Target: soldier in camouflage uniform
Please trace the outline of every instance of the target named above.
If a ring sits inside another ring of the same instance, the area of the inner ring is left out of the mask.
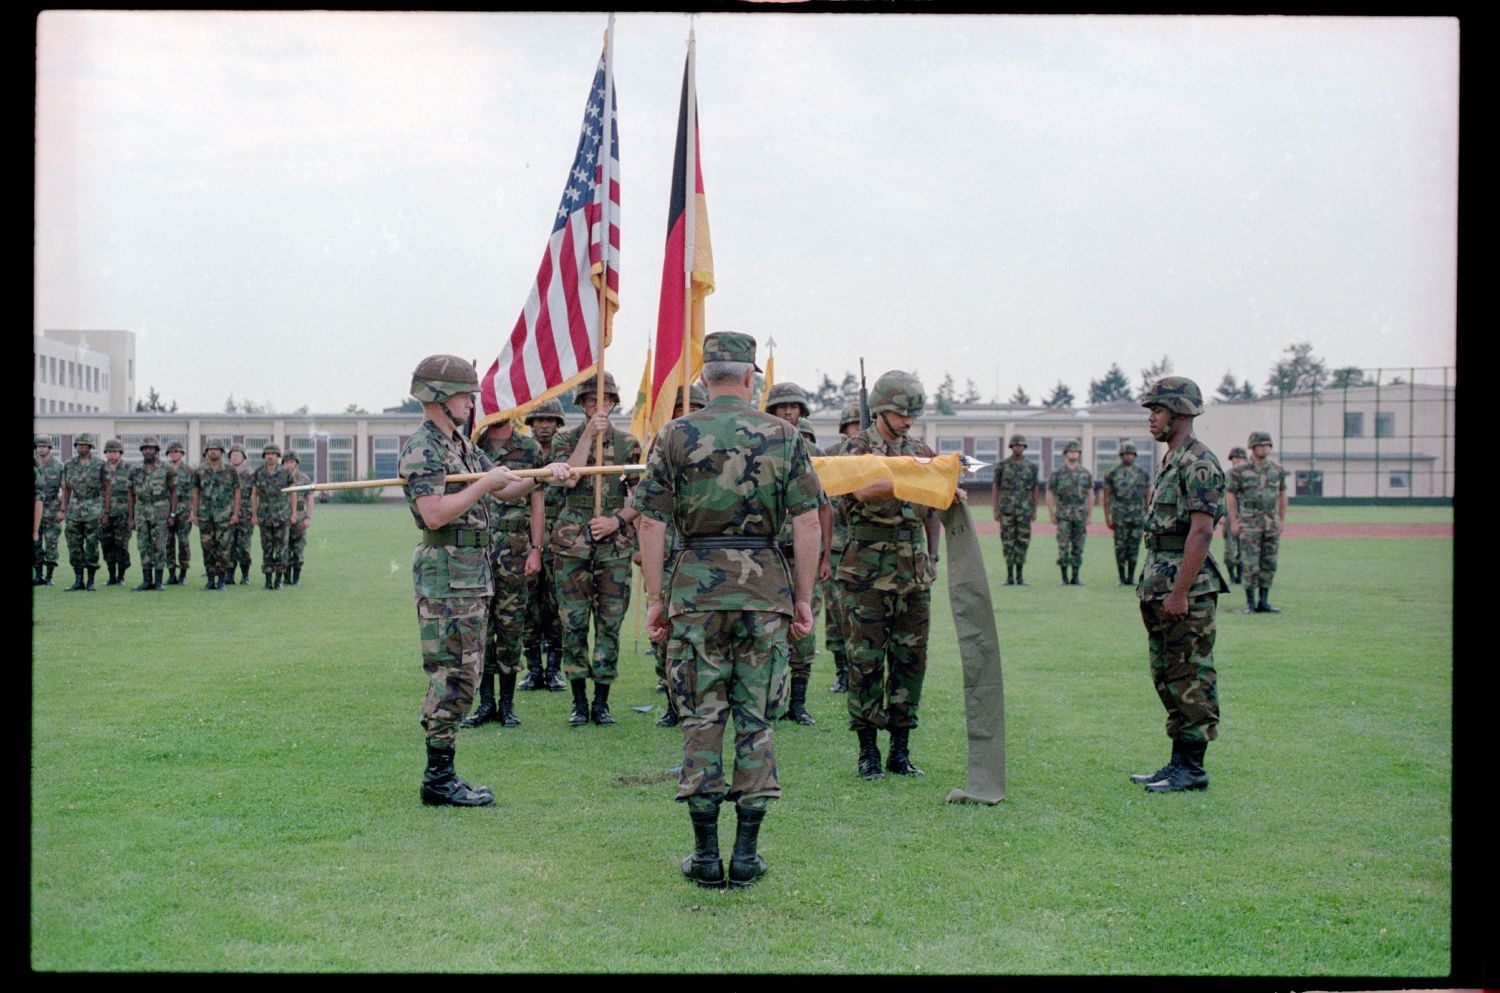
[[[1064,465],[1053,471],[1048,483],[1048,502],[1049,512],[1057,527],[1058,562],[1062,575],[1062,585],[1084,585],[1079,578],[1079,574],[1088,521],[1092,508],[1092,476],[1081,464],[1082,445],[1076,440],[1069,440],[1064,447]]]
[[[286,582],[292,586],[299,586],[307,535],[312,522],[314,498],[313,491],[289,494],[290,504],[287,545],[287,569]],[[305,473],[300,470],[300,458],[294,450],[290,450],[284,455],[283,464],[291,475],[290,486],[310,485],[314,481]]]
[[[287,566],[287,534],[291,513],[291,495],[284,492],[286,486],[292,485],[292,476],[288,469],[280,464],[281,451],[278,445],[269,442],[262,448],[263,464],[253,473],[251,487],[251,522],[261,530],[262,567],[266,590],[281,589]]]
[[[193,470],[185,458],[185,447],[182,442],[174,440],[167,445],[167,461],[174,471],[177,488],[177,507],[168,523],[168,559],[169,571],[167,585],[177,585],[184,582],[191,560],[191,524],[189,520],[189,512],[193,489]]]
[[[1270,433],[1257,430],[1248,437],[1251,458],[1235,466],[1229,477],[1226,501],[1231,531],[1240,539],[1246,602],[1244,613],[1280,613],[1279,609],[1268,604],[1268,595],[1278,564],[1280,535],[1287,511],[1286,469],[1268,457],[1272,446]]]
[[[567,685],[561,674],[562,638],[549,555],[542,554],[540,572],[532,578],[532,589],[527,608],[525,634],[525,655],[527,671],[517,683],[517,690],[544,690],[560,693]],[[524,417],[544,463],[552,460],[556,434],[566,423],[561,403],[555,399],[549,399],[538,405]],[[562,487],[550,486],[543,493],[544,518],[538,541],[535,527],[531,533],[539,548],[546,549],[549,545],[553,525],[565,502],[566,492]],[[541,667],[544,654],[546,659],[545,671]]]
[[[632,555],[636,546],[633,523],[639,512],[629,505],[629,481],[623,473],[592,477],[603,490],[600,516],[593,516],[593,482],[570,490],[553,528],[550,546],[555,595],[563,634],[563,666],[573,694],[573,707],[568,723],[577,727],[592,722],[603,727],[615,723],[607,705],[610,687],[617,675],[620,627],[629,609]],[[574,466],[595,465],[595,436],[603,435],[603,465],[638,464],[642,447],[632,435],[612,429],[607,412],[620,402],[612,374],[604,374],[605,403],[598,403],[595,378],[579,385],[575,401],[585,414],[583,425],[560,432],[553,441],[559,451],[572,452],[567,461]],[[593,618],[595,641],[592,657],[588,647],[589,619]],[[595,695],[591,707],[587,698],[586,679],[594,679]]]
[[[479,682],[480,705],[461,725],[470,729],[496,719],[505,727],[516,727],[521,723],[514,709],[514,694],[521,663],[525,619],[536,575],[541,571],[540,539],[545,515],[542,490],[536,488],[524,502],[504,502],[491,495],[486,498],[491,531],[489,558],[494,587],[489,607],[483,666]],[[487,425],[479,445],[492,464],[515,470],[541,468],[541,450],[534,440],[515,431],[515,421],[506,419]],[[497,676],[501,687],[497,708],[494,685]]]
[[[1172,741],[1172,757],[1158,771],[1129,777],[1153,793],[1207,788],[1208,780],[1203,764],[1207,743],[1216,739],[1220,716],[1213,654],[1217,597],[1228,589],[1211,554],[1214,525],[1221,512],[1226,479],[1214,454],[1192,435],[1194,419],[1203,411],[1201,390],[1189,379],[1173,376],[1160,379],[1140,401],[1149,411],[1150,434],[1168,448],[1159,468],[1145,525],[1146,556],[1137,591],[1147,637],[1153,684],[1167,712],[1166,733]]]
[[[1023,456],[1028,443],[1022,434],[1013,434],[1009,440],[1011,456],[997,464],[994,472],[992,494],[993,517],[1000,525],[1002,546],[1007,566],[1006,585],[1028,585],[1024,579],[1024,566],[1034,521],[1037,515],[1038,467]]]
[[[143,463],[132,468],[129,477],[129,496],[128,523],[136,532],[143,579],[132,591],[162,590],[164,570],[169,561],[168,538],[168,522],[177,512],[176,469],[160,460],[160,445],[157,436],[146,436],[139,445]]]
[[[203,442],[202,460],[193,473],[193,487],[189,524],[198,525],[207,580],[204,589],[209,590],[223,590],[226,580],[233,582],[233,563],[231,557],[233,542],[233,531],[241,512],[242,495],[240,474],[223,458],[225,442],[217,438],[208,438]]]
[[[658,692],[664,693],[667,698],[664,714],[656,723],[656,727],[665,728],[676,727],[680,722],[680,716],[668,686],[666,676],[666,645],[664,641],[651,641],[650,646],[655,662],[655,670],[658,680]],[[700,410],[708,404],[707,390],[699,383],[693,383],[690,388],[689,403],[692,411]],[[677,536],[675,523],[669,519],[665,523],[664,545],[670,555],[677,547]],[[680,390],[673,407],[673,420],[683,415]],[[639,562],[639,551],[635,558]]]
[[[34,435],[35,459],[43,503],[43,512],[38,540],[34,541],[34,585],[52,585],[54,571],[58,562],[57,548],[61,530],[57,513],[60,506],[60,491],[63,467],[62,461],[52,455],[51,439],[46,435]]]
[[[1224,567],[1228,574],[1228,583],[1235,584],[1241,582],[1241,562],[1240,537],[1231,531],[1231,523],[1227,510],[1222,519],[1222,530],[1225,551],[1224,560]],[[1228,475],[1232,477],[1235,468],[1249,457],[1243,447],[1236,446],[1230,449],[1228,457],[1231,463]]]
[[[66,535],[70,564],[75,574],[75,582],[68,590],[94,590],[99,558],[99,539],[101,520],[108,516],[111,500],[109,474],[103,461],[93,456],[94,437],[84,432],[74,440],[76,455],[63,466],[57,520],[66,522]]]
[[[413,375],[410,394],[422,404],[425,420],[400,451],[399,466],[408,505],[422,538],[413,553],[413,582],[424,669],[430,681],[421,711],[428,758],[420,793],[424,805],[486,806],[494,802],[489,787],[474,788],[455,775],[454,760],[458,728],[470,705],[483,661],[489,596],[494,592],[487,549],[492,536],[485,496],[492,493],[503,499],[517,499],[533,490],[536,481],[518,478],[504,466],[495,466],[463,433],[479,383],[472,364],[451,355],[433,355],[421,361]],[[481,472],[483,477],[468,483],[448,481],[453,474]],[[554,465],[554,477],[568,478],[568,470]]]
[[[119,585],[123,583],[126,571],[130,565],[130,529],[128,523],[129,502],[127,498],[129,467],[123,460],[123,443],[117,438],[110,438],[104,445],[106,467],[109,477],[112,497],[108,514],[101,520],[100,539],[102,552],[109,578],[106,585]]]
[[[1136,465],[1137,451],[1132,443],[1127,442],[1119,448],[1120,461],[1106,473],[1103,482],[1103,507],[1106,526],[1114,533],[1115,552],[1120,585],[1134,585],[1135,572],[1146,508],[1146,498],[1150,483],[1149,476],[1145,469]]]
[[[790,645],[790,701],[781,719],[794,721],[800,725],[812,725],[816,722],[806,709],[806,696],[816,651],[816,634],[812,631],[804,637],[793,640]],[[773,385],[766,399],[766,411],[797,426],[811,452],[817,449],[807,435],[812,429],[802,420],[810,415],[810,405],[803,389],[793,382],[780,382]],[[833,512],[831,502],[825,494],[820,497],[819,514],[821,536],[817,572],[818,579],[831,578],[830,558],[832,549]],[[795,569],[792,523],[787,519],[779,537],[782,552]],[[821,595],[815,580],[812,607],[815,618],[824,610]]]
[[[931,588],[936,557],[929,549],[926,525],[933,509],[894,497],[891,481],[872,484],[839,498],[849,527],[837,577],[843,588],[845,635],[850,667],[847,707],[859,744],[858,773],[866,779],[883,778],[876,732],[883,728],[890,731],[890,750],[885,770],[915,777],[924,773],[909,760],[909,735],[918,725],[918,709],[926,670]],[[925,443],[909,438],[910,428],[925,407],[925,397],[917,377],[897,370],[884,373],[869,392],[872,427],[846,440],[844,455],[935,456]]]
[[[848,692],[848,657],[845,644],[841,586],[836,578],[842,552],[847,541],[847,523],[840,504],[834,502],[832,506],[833,515],[829,557],[829,579],[818,581],[825,605],[825,645],[834,659],[836,678],[828,691],[838,693]],[[844,440],[860,432],[860,414],[857,404],[851,403],[845,405],[841,413],[839,427],[840,439],[821,451],[821,456],[830,457],[841,454]]]
[[[660,431],[634,504],[643,513],[641,550],[649,637],[666,641],[671,694],[682,715],[683,758],[676,799],[687,804],[696,842],[681,868],[688,879],[707,887],[723,886],[726,878],[718,842],[719,805],[726,799],[736,803],[737,829],[727,880],[731,887],[750,885],[767,873],[758,849],[758,833],[769,801],[782,795],[775,768],[774,721],[782,707],[787,679],[788,639],[806,636],[813,629],[811,595],[820,536],[816,508],[821,490],[805,445],[789,424],[749,405],[756,370],[753,337],[725,332],[705,336],[703,375],[711,400],[705,409],[671,421]],[[736,723],[733,780],[726,784],[721,751],[726,723],[731,712]],[[795,577],[776,547],[782,522],[794,518]],[[665,523],[673,520],[681,546],[664,578]]]
[[[251,564],[251,549],[255,529],[248,512],[242,512],[233,532],[233,546],[231,554],[231,567],[238,566],[241,572],[240,585],[248,585],[248,577]],[[253,469],[247,462],[245,448],[237,442],[230,446],[228,457],[230,463],[240,475],[242,497],[250,491],[253,478]]]

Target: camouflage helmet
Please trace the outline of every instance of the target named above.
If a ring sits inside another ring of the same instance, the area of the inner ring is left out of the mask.
[[[699,409],[708,405],[709,401],[708,392],[702,383],[698,382],[694,382],[690,387],[689,395],[690,405],[690,409]]]
[[[1246,449],[1239,446],[1235,446],[1229,450],[1228,457],[1231,459],[1238,458],[1247,460],[1248,456]]]
[[[812,444],[816,443],[816,433],[808,420],[804,419],[798,422],[797,426],[799,433],[808,443]]]
[[[919,380],[912,374],[893,369],[881,375],[870,390],[869,401],[871,414],[890,412],[911,417],[918,417],[925,408],[925,397]]]
[[[140,443],[139,449],[143,451],[148,448],[152,448],[160,450],[160,442],[158,436],[145,436]]]
[[[1008,447],[1018,445],[1022,446],[1024,448],[1029,446],[1024,435],[1018,434],[1012,434],[1007,444]]]
[[[554,398],[543,401],[524,416],[524,423],[529,426],[539,419],[553,419],[557,421],[559,428],[565,426],[566,421],[561,402]]]
[[[1064,446],[1063,452],[1075,451],[1082,452],[1082,447],[1080,441],[1076,439],[1068,439]]]
[[[1130,442],[1126,442],[1120,446],[1119,451],[1120,455],[1128,454],[1137,455],[1138,452],[1135,446]]]
[[[274,454],[279,457],[282,453],[280,448],[275,442],[268,442],[263,445],[261,452],[263,457],[269,454]]]
[[[1252,449],[1258,445],[1272,445],[1271,435],[1267,432],[1263,431],[1256,431],[1251,433],[1249,437],[1248,446]]]
[[[844,407],[840,415],[839,426],[840,430],[852,423],[857,424],[861,422],[861,417],[857,403],[848,403]]]
[[[298,463],[300,466],[300,458],[295,449],[289,448],[282,456],[282,461],[289,461]]]
[[[106,453],[113,451],[124,453],[124,447],[122,441],[118,438],[112,437],[105,442],[103,449]]]
[[[173,440],[166,446],[166,452],[169,454],[174,451],[182,452],[185,454],[186,450],[184,445],[181,441]]]
[[[37,433],[34,437],[34,447],[45,446],[52,447],[53,443],[51,437]]]
[[[205,437],[202,443],[202,452],[205,456],[207,451],[212,448],[216,448],[220,450],[221,454],[225,451],[226,445],[223,439],[216,437]]]
[[[1203,413],[1203,400],[1201,391],[1195,382],[1185,377],[1175,376],[1168,376],[1162,378],[1152,385],[1141,398],[1140,403],[1143,407],[1160,405],[1175,413],[1188,416],[1197,416]]]
[[[239,442],[235,442],[229,446],[228,454],[232,454],[236,452],[240,453],[242,455],[247,455],[246,451],[243,445]]]
[[[474,366],[468,361],[453,355],[440,354],[427,357],[420,362],[412,376],[410,394],[421,403],[441,403],[454,396],[468,394],[478,391],[478,378]]]
[[[95,438],[93,434],[84,432],[74,437],[73,443],[73,447],[86,446],[91,448],[95,446]]]
[[[584,382],[575,387],[574,400],[575,405],[581,405],[585,397],[594,396],[597,392],[597,377],[591,376]],[[613,374],[607,371],[603,375],[603,384],[605,393],[616,406],[620,403],[620,396]]]
[[[810,415],[810,406],[805,391],[795,383],[789,382],[778,382],[772,386],[766,398],[765,409],[770,410],[780,404],[794,403],[798,405],[802,418]]]

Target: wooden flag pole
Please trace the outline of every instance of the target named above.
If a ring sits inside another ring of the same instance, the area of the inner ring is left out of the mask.
[[[307,484],[282,488],[283,492],[292,493],[401,486],[406,482],[402,477]],[[646,467],[643,463],[625,465],[573,467],[580,476],[595,476],[644,472]],[[544,468],[511,470],[514,475],[520,478],[544,478],[551,475],[551,469]],[[470,482],[482,478],[486,473],[453,473],[446,476],[447,482]]]
[[[692,275],[695,262],[697,210],[696,206],[697,144],[696,109],[695,30],[690,26],[687,60],[687,74],[688,78],[685,132],[685,151],[684,248],[684,296],[680,370],[681,409],[685,415],[691,411],[689,374],[693,336],[692,313],[693,283]]]
[[[596,411],[609,410],[604,389],[605,358],[606,344],[610,337],[611,319],[608,303],[608,282],[610,243],[610,187],[612,182],[611,161],[614,122],[612,118],[612,30],[614,19],[611,12],[605,36],[605,89],[602,115],[603,125],[599,154],[604,192],[600,224],[601,254],[602,264],[599,287],[600,333],[595,387]],[[596,518],[602,514],[602,475],[596,473],[593,482],[593,513]],[[594,447],[594,462],[596,466],[603,464],[603,433],[596,433]]]

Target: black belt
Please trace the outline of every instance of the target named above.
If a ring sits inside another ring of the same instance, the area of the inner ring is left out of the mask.
[[[437,546],[460,547],[488,547],[492,544],[491,532],[464,528],[445,528],[437,530],[423,530],[421,540],[423,544]]]
[[[518,532],[529,531],[530,521],[528,516],[523,516],[513,520],[504,519],[496,521],[492,521],[492,528],[497,531],[508,532]]]
[[[778,543],[774,537],[766,536],[729,536],[725,535],[713,536],[683,536],[679,536],[680,547],[685,550],[732,549],[769,549],[777,547]]]
[[[919,530],[910,528],[904,528],[888,525],[867,525],[850,525],[847,533],[849,538],[862,541],[879,541],[910,542],[914,541]]]
[[[565,500],[566,506],[593,508],[593,498],[591,493],[583,494],[568,494]],[[602,502],[601,512],[623,509],[624,501],[614,502],[607,499]]]
[[[1180,551],[1184,550],[1187,536],[1179,534],[1149,534],[1144,537],[1147,550],[1160,551]]]

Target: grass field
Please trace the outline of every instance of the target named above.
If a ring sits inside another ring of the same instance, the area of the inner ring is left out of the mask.
[[[1452,541],[1426,539],[1307,540],[1284,545],[1273,616],[1240,616],[1238,587],[1221,602],[1217,656],[1224,721],[1207,763],[1213,786],[1203,794],[1148,796],[1125,775],[1158,767],[1168,752],[1133,593],[1115,585],[1109,541],[1089,539],[1081,589],[1057,586],[1052,538],[1033,543],[1026,588],[1005,588],[997,538],[986,539],[1006,678],[1009,796],[997,807],[949,806],[944,795],[964,781],[965,746],[960,673],[943,584],[935,589],[930,669],[912,753],[927,777],[861,782],[826,653],[818,657],[810,703],[818,726],[779,725],[777,740],[785,798],[771,809],[761,840],[772,874],[748,892],[706,892],[681,880],[676,864],[692,845],[685,808],[672,800],[681,734],[652,727],[660,708],[649,658],[626,631],[613,728],[567,728],[568,694],[519,693],[520,729],[461,732],[459,773],[495,789],[497,805],[483,810],[425,809],[416,796],[424,756],[417,712],[423,690],[408,569],[416,531],[404,506],[320,507],[301,588],[205,591],[199,562],[187,586],[158,593],[37,591],[33,594],[30,965],[39,970],[747,972],[1442,976],[1451,970]],[[1351,508],[1397,521],[1389,508]]]

